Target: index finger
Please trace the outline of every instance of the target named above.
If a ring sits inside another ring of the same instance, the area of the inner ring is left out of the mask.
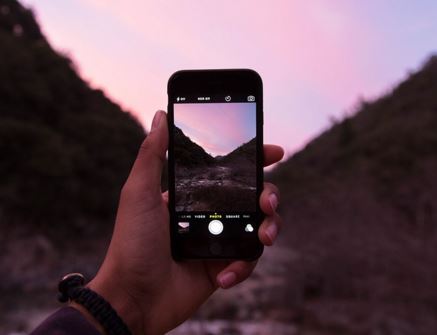
[[[275,145],[269,144],[265,144],[264,147],[264,167],[266,167],[280,161],[283,157],[284,155],[284,151],[282,147]]]

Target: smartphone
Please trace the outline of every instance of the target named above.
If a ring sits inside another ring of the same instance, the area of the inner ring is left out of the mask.
[[[192,259],[233,259],[254,260],[262,254],[263,246],[258,237],[258,229],[264,217],[259,205],[259,199],[263,185],[263,101],[261,77],[255,71],[247,69],[231,69],[227,70],[185,70],[174,73],[168,81],[168,111],[169,133],[168,168],[168,185],[171,241],[172,255],[175,260]]]

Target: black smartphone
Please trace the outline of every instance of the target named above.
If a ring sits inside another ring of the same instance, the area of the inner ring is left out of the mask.
[[[168,114],[169,130],[168,173],[170,226],[172,255],[175,260],[190,259],[237,259],[252,260],[257,258],[262,254],[263,246],[258,237],[258,229],[264,216],[260,209],[259,200],[263,185],[263,101],[261,77],[255,71],[247,69],[232,69],[228,70],[185,70],[174,73],[168,81]]]

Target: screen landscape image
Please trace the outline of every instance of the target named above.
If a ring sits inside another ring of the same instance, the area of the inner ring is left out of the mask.
[[[176,211],[251,212],[256,211],[256,103],[209,103],[207,104],[174,104],[174,149],[175,171],[175,199]]]

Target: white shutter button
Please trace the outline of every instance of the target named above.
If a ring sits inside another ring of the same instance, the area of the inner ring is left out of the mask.
[[[208,228],[209,232],[214,235],[218,235],[222,233],[223,229],[223,225],[221,221],[217,220],[213,220],[209,223]]]

